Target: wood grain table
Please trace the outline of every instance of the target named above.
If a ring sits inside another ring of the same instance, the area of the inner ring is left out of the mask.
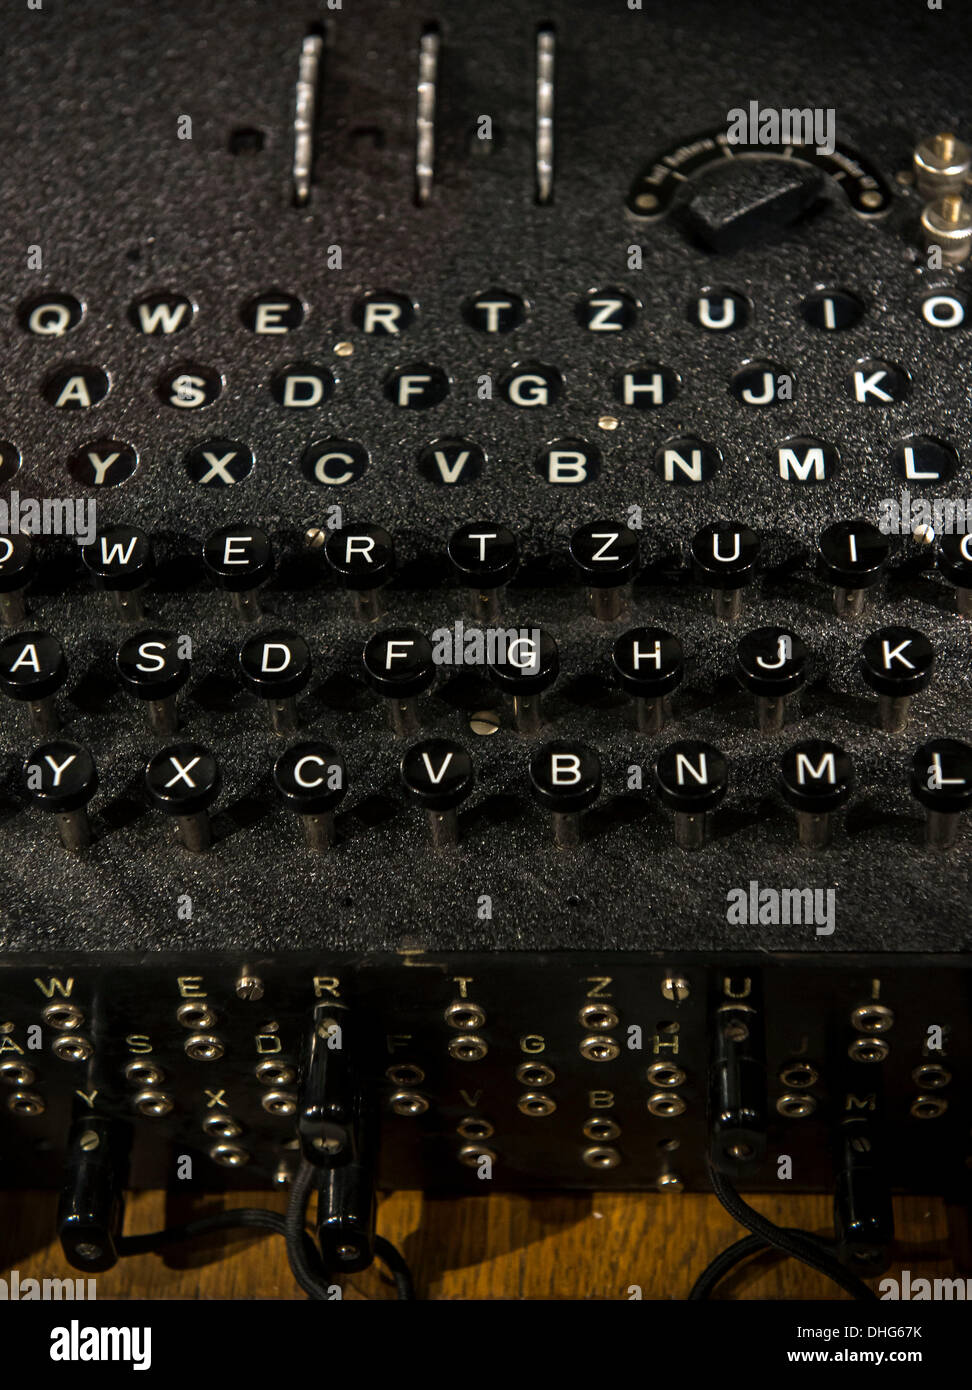
[[[706,1262],[743,1233],[712,1196],[697,1194],[495,1194],[480,1198],[438,1198],[403,1190],[379,1198],[378,1230],[400,1248],[411,1266],[419,1297],[429,1299],[628,1299],[637,1287],[645,1300],[683,1299]],[[97,1279],[99,1299],[290,1299],[302,1297],[290,1274],[281,1237],[253,1232],[221,1233],[155,1254],[128,1257]],[[898,1248],[891,1274],[906,1266],[915,1277],[945,1277],[972,1272],[967,1213],[936,1198],[907,1197],[895,1201]],[[0,1267],[27,1277],[62,1277],[73,1273],[52,1238],[55,1198],[50,1192],[0,1193]],[[813,1271],[795,1261],[760,1257],[735,1272],[719,1286],[718,1297],[741,1299],[842,1299],[848,1296]],[[195,1199],[147,1191],[128,1195],[125,1233],[142,1233],[230,1206],[268,1206],[284,1211],[286,1193],[255,1192]],[[831,1202],[826,1196],[755,1197],[752,1204],[778,1222],[831,1233]],[[377,1267],[343,1280],[345,1298],[394,1298],[392,1281]]]

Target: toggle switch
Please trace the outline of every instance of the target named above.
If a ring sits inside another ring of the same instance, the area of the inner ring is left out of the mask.
[[[238,659],[241,678],[248,689],[266,702],[274,732],[288,735],[298,728],[296,697],[307,685],[311,672],[311,656],[307,641],[298,634],[283,630],[275,630],[246,637],[239,650]]]
[[[834,610],[840,616],[849,620],[858,617],[863,610],[867,591],[881,581],[890,551],[890,543],[887,537],[871,523],[859,519],[838,522],[825,529],[819,538],[818,547],[821,571],[833,590]]]
[[[44,632],[34,631],[9,636],[0,643],[0,689],[11,699],[27,704],[31,729],[35,734],[46,735],[55,732],[61,724],[52,697],[63,685],[67,676],[67,667],[61,646],[57,639]]]
[[[466,523],[452,534],[447,545],[447,552],[456,576],[466,590],[469,611],[474,618],[483,621],[495,620],[500,614],[502,589],[515,574],[518,564],[518,548],[516,538],[509,529],[488,522]]]
[[[151,576],[154,567],[150,539],[143,531],[127,526],[119,525],[98,533],[93,541],[82,547],[81,554],[83,562],[89,572],[96,587],[109,593],[117,615],[129,620],[140,620],[145,616],[141,593]]]
[[[391,578],[395,564],[394,544],[391,535],[381,527],[364,524],[330,531],[325,542],[325,556],[341,583],[351,594],[354,613],[361,621],[374,622],[384,610],[380,590]]]
[[[654,772],[656,789],[662,804],[674,812],[674,835],[676,844],[683,850],[698,850],[706,841],[706,815],[724,799],[728,785],[728,764],[723,754],[713,746],[701,741],[688,740],[673,743],[658,756]]]
[[[24,766],[25,781],[33,805],[42,811],[54,814],[62,843],[66,849],[76,852],[86,847],[91,839],[90,825],[85,808],[97,790],[98,780],[95,764],[89,751],[74,742],[59,740],[40,745],[32,750]]]
[[[865,682],[878,694],[877,723],[884,731],[895,733],[900,732],[907,726],[911,696],[926,688],[931,679],[935,660],[934,648],[928,638],[919,631],[903,626],[889,626],[870,634],[861,645],[860,672]]]
[[[217,797],[221,784],[221,776],[218,764],[212,753],[201,745],[186,743],[169,746],[155,754],[146,767],[145,780],[149,799],[156,808],[175,818],[176,836],[185,849],[195,853],[207,850],[212,842],[209,809]]]
[[[284,751],[276,760],[273,771],[273,780],[277,791],[286,805],[300,816],[307,848],[314,851],[323,851],[334,843],[334,810],[347,791],[347,774],[343,758],[327,743],[310,741],[296,745]]]
[[[735,672],[742,686],[755,697],[757,722],[760,733],[768,736],[783,729],[786,697],[803,688],[806,680],[809,652],[801,638],[791,631],[776,627],[764,627],[745,634],[738,643],[735,655]]]
[[[362,655],[363,670],[369,686],[386,700],[390,727],[400,737],[411,735],[420,728],[417,697],[431,688],[435,674],[432,646],[428,638],[418,630],[407,628],[390,628],[377,633],[366,643]]]
[[[6,627],[17,627],[25,621],[24,592],[32,577],[34,569],[34,551],[30,537],[24,533],[11,536],[0,536],[0,621]]]
[[[663,728],[668,714],[668,697],[681,683],[684,672],[683,648],[678,638],[661,628],[634,628],[623,633],[613,645],[612,660],[618,684],[634,697],[636,724],[640,733],[655,734]]]
[[[542,727],[541,695],[553,684],[559,673],[559,653],[555,639],[542,629],[534,628],[498,646],[486,660],[490,676],[498,689],[512,696],[514,726],[520,734],[536,735]]]
[[[937,738],[927,742],[915,751],[911,771],[911,787],[916,799],[926,808],[926,842],[931,848],[946,849],[955,845],[959,829],[959,816],[972,806],[972,747],[962,742],[946,738]]]
[[[598,754],[585,744],[573,741],[555,740],[542,744],[532,755],[529,768],[531,787],[535,800],[551,814],[554,839],[558,847],[569,848],[577,846],[582,838],[581,813],[595,803],[600,793],[602,784],[601,764]]]
[[[946,532],[941,536],[938,569],[956,589],[956,601],[958,612],[966,617],[972,617],[972,532]]]
[[[631,584],[639,569],[639,547],[637,534],[626,526],[604,520],[592,522],[574,531],[569,543],[569,555],[587,589],[591,612],[598,619],[609,622],[619,619],[630,598]]]
[[[853,784],[853,768],[850,756],[836,744],[814,739],[794,744],[784,753],[781,763],[781,790],[783,798],[796,812],[799,843],[808,848],[821,848],[829,844],[831,836],[831,814],[849,800]]]
[[[261,615],[261,608],[256,591],[271,575],[275,566],[270,538],[261,530],[242,525],[237,527],[223,527],[213,532],[204,543],[203,552],[204,564],[218,587],[229,593],[234,608],[244,621],[253,621]]]
[[[752,581],[760,546],[759,539],[749,527],[737,522],[716,522],[703,528],[692,538],[691,549],[693,569],[696,579],[712,590],[715,616],[731,621],[739,617],[742,606],[742,589]]]
[[[410,804],[426,810],[433,844],[440,849],[454,845],[458,838],[457,808],[471,792],[474,782],[474,771],[471,757],[459,743],[443,739],[432,739],[414,745],[405,752],[400,765],[401,780]]]
[[[173,632],[157,629],[148,629],[131,636],[121,644],[116,655],[116,666],[120,680],[129,693],[146,702],[150,727],[156,734],[173,735],[178,728],[177,695],[188,679],[192,661],[182,655],[183,645],[187,639]]]

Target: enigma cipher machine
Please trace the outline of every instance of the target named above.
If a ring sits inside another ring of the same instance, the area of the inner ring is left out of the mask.
[[[972,482],[969,471],[970,19],[961,6],[590,3],[387,4],[314,0],[48,4],[5,9],[0,318],[0,1181],[61,1189],[58,1230],[74,1265],[105,1269],[124,1248],[120,1197],[126,1186],[216,1189],[283,1186],[318,1201],[318,1245],[289,1233],[300,1280],[372,1260],[376,1186],[476,1194],[505,1188],[835,1192],[835,1238],[819,1258],[866,1275],[888,1259],[893,1192],[969,1196],[972,1110],[969,984],[972,763]]]

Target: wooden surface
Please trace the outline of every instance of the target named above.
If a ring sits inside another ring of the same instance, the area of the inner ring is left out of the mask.
[[[644,1299],[684,1299],[696,1275],[715,1254],[743,1234],[711,1196],[692,1194],[570,1194],[527,1196],[502,1194],[473,1199],[432,1198],[417,1192],[396,1192],[380,1199],[378,1229],[402,1251],[411,1266],[419,1297],[433,1299],[628,1299],[631,1286],[640,1286]],[[98,1298],[293,1298],[301,1296],[290,1276],[281,1237],[247,1232],[215,1236],[159,1254],[129,1257],[98,1277]],[[937,1199],[905,1198],[895,1201],[899,1253],[892,1274],[903,1266],[928,1278],[971,1273],[965,1215]],[[51,1193],[0,1193],[0,1266],[26,1277],[62,1277],[73,1273],[51,1238],[55,1200]],[[721,1284],[719,1297],[766,1299],[845,1298],[844,1293],[796,1261],[760,1258]],[[125,1233],[142,1233],[231,1205],[285,1207],[285,1194],[260,1192],[186,1203],[159,1193],[129,1194]],[[752,1203],[774,1220],[824,1233],[831,1232],[831,1202],[826,1196],[756,1197]],[[365,1273],[343,1279],[345,1298],[393,1298],[395,1289],[377,1265]]]

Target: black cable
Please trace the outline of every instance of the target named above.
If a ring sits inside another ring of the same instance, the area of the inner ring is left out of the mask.
[[[310,1299],[324,1300],[328,1299],[328,1286],[324,1281],[319,1256],[316,1263],[309,1258],[302,1237],[305,1232],[308,1206],[312,1189],[318,1176],[318,1171],[306,1158],[302,1158],[292,1183],[284,1226],[284,1231],[288,1260],[295,1279]]]
[[[735,1242],[713,1258],[696,1280],[688,1295],[688,1301],[701,1301],[709,1298],[717,1285],[730,1271],[750,1256],[771,1251],[779,1258],[788,1258],[787,1252],[771,1246],[761,1236],[750,1234]],[[795,1228],[784,1228],[792,1235],[809,1235]]]
[[[866,1283],[846,1270],[822,1242],[808,1232],[778,1226],[749,1206],[735,1189],[727,1176],[717,1171],[709,1161],[708,1168],[713,1191],[722,1205],[733,1218],[767,1245],[771,1246],[817,1270],[860,1301],[878,1301],[877,1296]]]
[[[265,1209],[253,1208],[236,1208],[223,1211],[182,1224],[164,1228],[160,1231],[138,1235],[122,1236],[118,1243],[119,1253],[124,1256],[153,1252],[162,1247],[194,1238],[212,1231],[240,1227],[262,1229],[283,1234],[283,1216]]]
[[[398,1300],[415,1300],[414,1286],[410,1270],[403,1256],[392,1243],[380,1236],[375,1236],[375,1253],[385,1264],[391,1273],[395,1283]]]
[[[287,1238],[287,1218],[283,1215],[263,1208],[233,1208],[154,1232],[120,1237],[118,1243],[119,1254],[124,1257],[145,1253],[153,1253],[169,1245],[180,1243],[215,1231],[239,1228],[257,1229],[278,1234]],[[379,1235],[375,1240],[375,1253],[392,1273],[398,1300],[415,1299],[412,1277],[405,1259],[394,1245]],[[299,1230],[302,1249],[301,1268],[308,1272],[315,1292],[309,1296],[319,1299],[327,1297],[327,1287],[320,1254],[302,1223]],[[309,1191],[302,1199],[304,1213],[309,1199]]]

